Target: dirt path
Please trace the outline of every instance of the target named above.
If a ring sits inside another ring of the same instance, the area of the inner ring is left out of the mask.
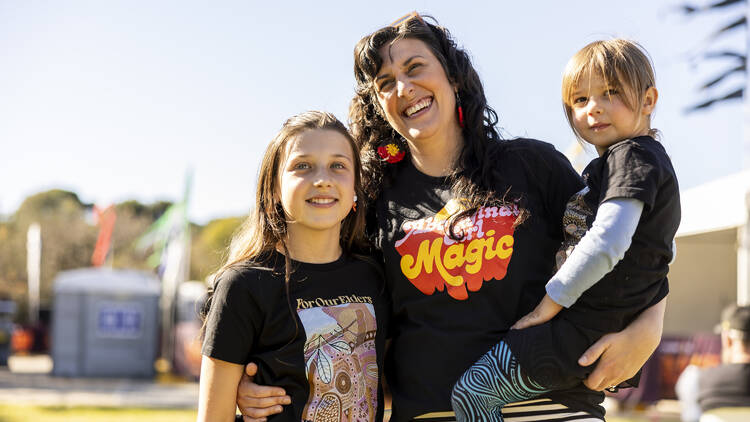
[[[150,408],[197,408],[198,383],[177,381],[161,382],[149,379],[105,378],[77,378],[55,377],[49,375],[53,364],[48,356],[30,356],[26,357],[12,356],[7,367],[0,367],[0,403],[27,404],[45,406],[137,407]]]

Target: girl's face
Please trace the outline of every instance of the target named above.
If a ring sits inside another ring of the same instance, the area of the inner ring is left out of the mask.
[[[342,221],[352,209],[354,193],[355,173],[353,151],[348,139],[342,134],[334,130],[323,129],[305,130],[287,143],[285,154],[280,165],[278,194],[286,215],[288,232],[300,234],[331,230],[336,231],[337,236]]]
[[[650,127],[649,116],[653,110],[656,100],[656,91],[653,87],[648,90],[641,105],[640,110],[631,109],[624,103],[622,97],[625,93],[614,87],[608,85],[602,76],[598,74],[583,75],[573,90],[569,103],[572,109],[573,123],[575,129],[585,141],[595,146],[600,156],[610,146],[623,140],[649,134]]]
[[[405,38],[383,46],[380,50],[380,55],[383,60],[382,66],[374,79],[374,83],[378,101],[389,124],[408,141],[420,142],[458,128],[456,113],[455,91],[440,62],[425,43],[417,39]]]

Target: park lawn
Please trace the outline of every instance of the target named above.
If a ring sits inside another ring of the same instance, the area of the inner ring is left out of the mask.
[[[98,422],[102,421],[113,422],[192,422],[196,419],[197,411],[193,409],[150,409],[128,408],[84,407],[49,407],[25,405],[11,405],[7,404],[0,404],[0,422],[24,422],[28,421],[41,422]],[[679,422],[679,418],[661,417],[656,418],[645,415],[635,416],[607,416],[607,422],[647,422],[651,421],[670,422]]]
[[[0,405],[0,422],[24,422],[28,421],[41,422],[99,422],[103,421],[114,422],[195,422],[198,410],[193,409],[151,409],[129,408],[81,407],[49,407],[25,405],[11,405],[6,403]]]

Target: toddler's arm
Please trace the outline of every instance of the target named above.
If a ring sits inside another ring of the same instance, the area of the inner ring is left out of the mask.
[[[585,291],[613,269],[616,264],[623,258],[631,243],[633,235],[640,219],[644,204],[641,200],[626,198],[615,198],[604,202],[599,207],[594,222],[562,266],[546,285],[547,293],[534,310],[515,323],[511,328],[520,329],[541,324],[552,319],[563,307],[570,307],[580,296]]]
[[[557,272],[546,285],[547,294],[557,303],[568,308],[588,289],[613,269],[624,256],[631,244],[632,238],[641,216],[644,204],[641,200],[629,198],[616,198],[603,202],[599,207],[592,226],[583,237],[565,262]]]

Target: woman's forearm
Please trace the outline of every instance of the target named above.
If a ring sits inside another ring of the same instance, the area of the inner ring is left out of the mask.
[[[667,300],[666,297],[659,302],[644,310],[625,330],[633,331],[635,336],[643,336],[644,341],[650,341],[652,344],[650,355],[656,348],[660,342],[663,331],[663,324]]]
[[[597,361],[596,366],[584,383],[590,389],[599,391],[611,386],[615,386],[633,377],[644,364],[655,350],[660,341],[663,328],[663,319],[666,307],[666,298],[646,309],[629,325],[622,331],[605,335],[585,352],[579,360],[579,365],[588,366]]]

